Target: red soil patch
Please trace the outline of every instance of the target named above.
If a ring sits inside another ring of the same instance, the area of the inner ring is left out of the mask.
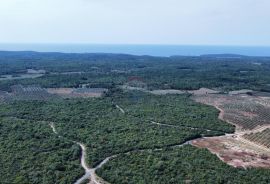
[[[192,145],[193,145],[200,148],[207,148],[211,153],[215,154],[224,162],[234,167],[249,168],[249,167],[264,168],[270,168],[270,154],[268,153],[263,153],[259,151],[254,149],[254,147],[243,142],[241,142],[241,140],[237,138],[233,138],[232,136],[221,136],[223,137],[204,138],[193,141],[192,140]]]

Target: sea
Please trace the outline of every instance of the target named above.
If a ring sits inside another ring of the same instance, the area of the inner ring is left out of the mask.
[[[0,44],[0,51],[26,51],[49,52],[77,53],[107,53],[124,54],[141,55],[160,56],[164,57],[175,56],[195,56],[213,54],[233,54],[249,56],[270,56],[270,46],[218,46],[196,45],[144,45],[110,44]]]

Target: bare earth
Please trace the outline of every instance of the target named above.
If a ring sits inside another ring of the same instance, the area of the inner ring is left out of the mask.
[[[160,95],[177,94],[183,94],[187,93],[195,95],[200,95],[213,94],[217,94],[221,92],[214,90],[206,88],[201,88],[197,90],[181,90],[169,89],[155,90],[151,90],[151,91],[146,88],[134,87],[132,87],[127,85],[123,85],[119,87],[125,90],[136,90],[149,93],[156,95]]]
[[[264,148],[245,140],[240,137],[233,135],[225,135],[227,136],[208,138],[204,138],[192,141],[192,145],[201,148],[206,148],[212,153],[217,155],[221,160],[230,165],[234,167],[242,167],[244,168],[253,167],[270,168],[270,151],[265,149]]]

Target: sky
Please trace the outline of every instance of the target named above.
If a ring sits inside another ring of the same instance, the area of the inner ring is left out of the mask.
[[[0,43],[79,43],[102,44],[165,44],[188,45],[232,45],[255,46],[270,46],[270,0],[0,0]]]

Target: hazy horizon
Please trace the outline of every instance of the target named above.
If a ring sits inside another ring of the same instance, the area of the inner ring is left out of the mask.
[[[205,45],[157,45],[149,44],[151,45],[143,44],[144,45],[136,44],[0,44],[0,51],[26,51],[49,52],[76,53],[104,53],[125,54],[140,55],[163,56],[183,55],[188,56],[196,56],[210,54],[234,54],[250,56],[270,56],[270,47],[266,46],[213,46]]]
[[[270,5],[270,1],[266,0],[206,0],[202,1],[192,0],[169,0],[165,1],[159,0],[149,0],[145,1],[141,0],[134,1],[114,0],[48,0],[44,1],[38,0],[1,0],[0,5],[0,24],[4,26],[0,30],[0,43],[18,43],[27,44],[37,43],[50,44],[54,43],[65,44],[118,44],[176,45],[239,46],[270,46],[270,26],[269,21],[270,13],[269,9]]]

